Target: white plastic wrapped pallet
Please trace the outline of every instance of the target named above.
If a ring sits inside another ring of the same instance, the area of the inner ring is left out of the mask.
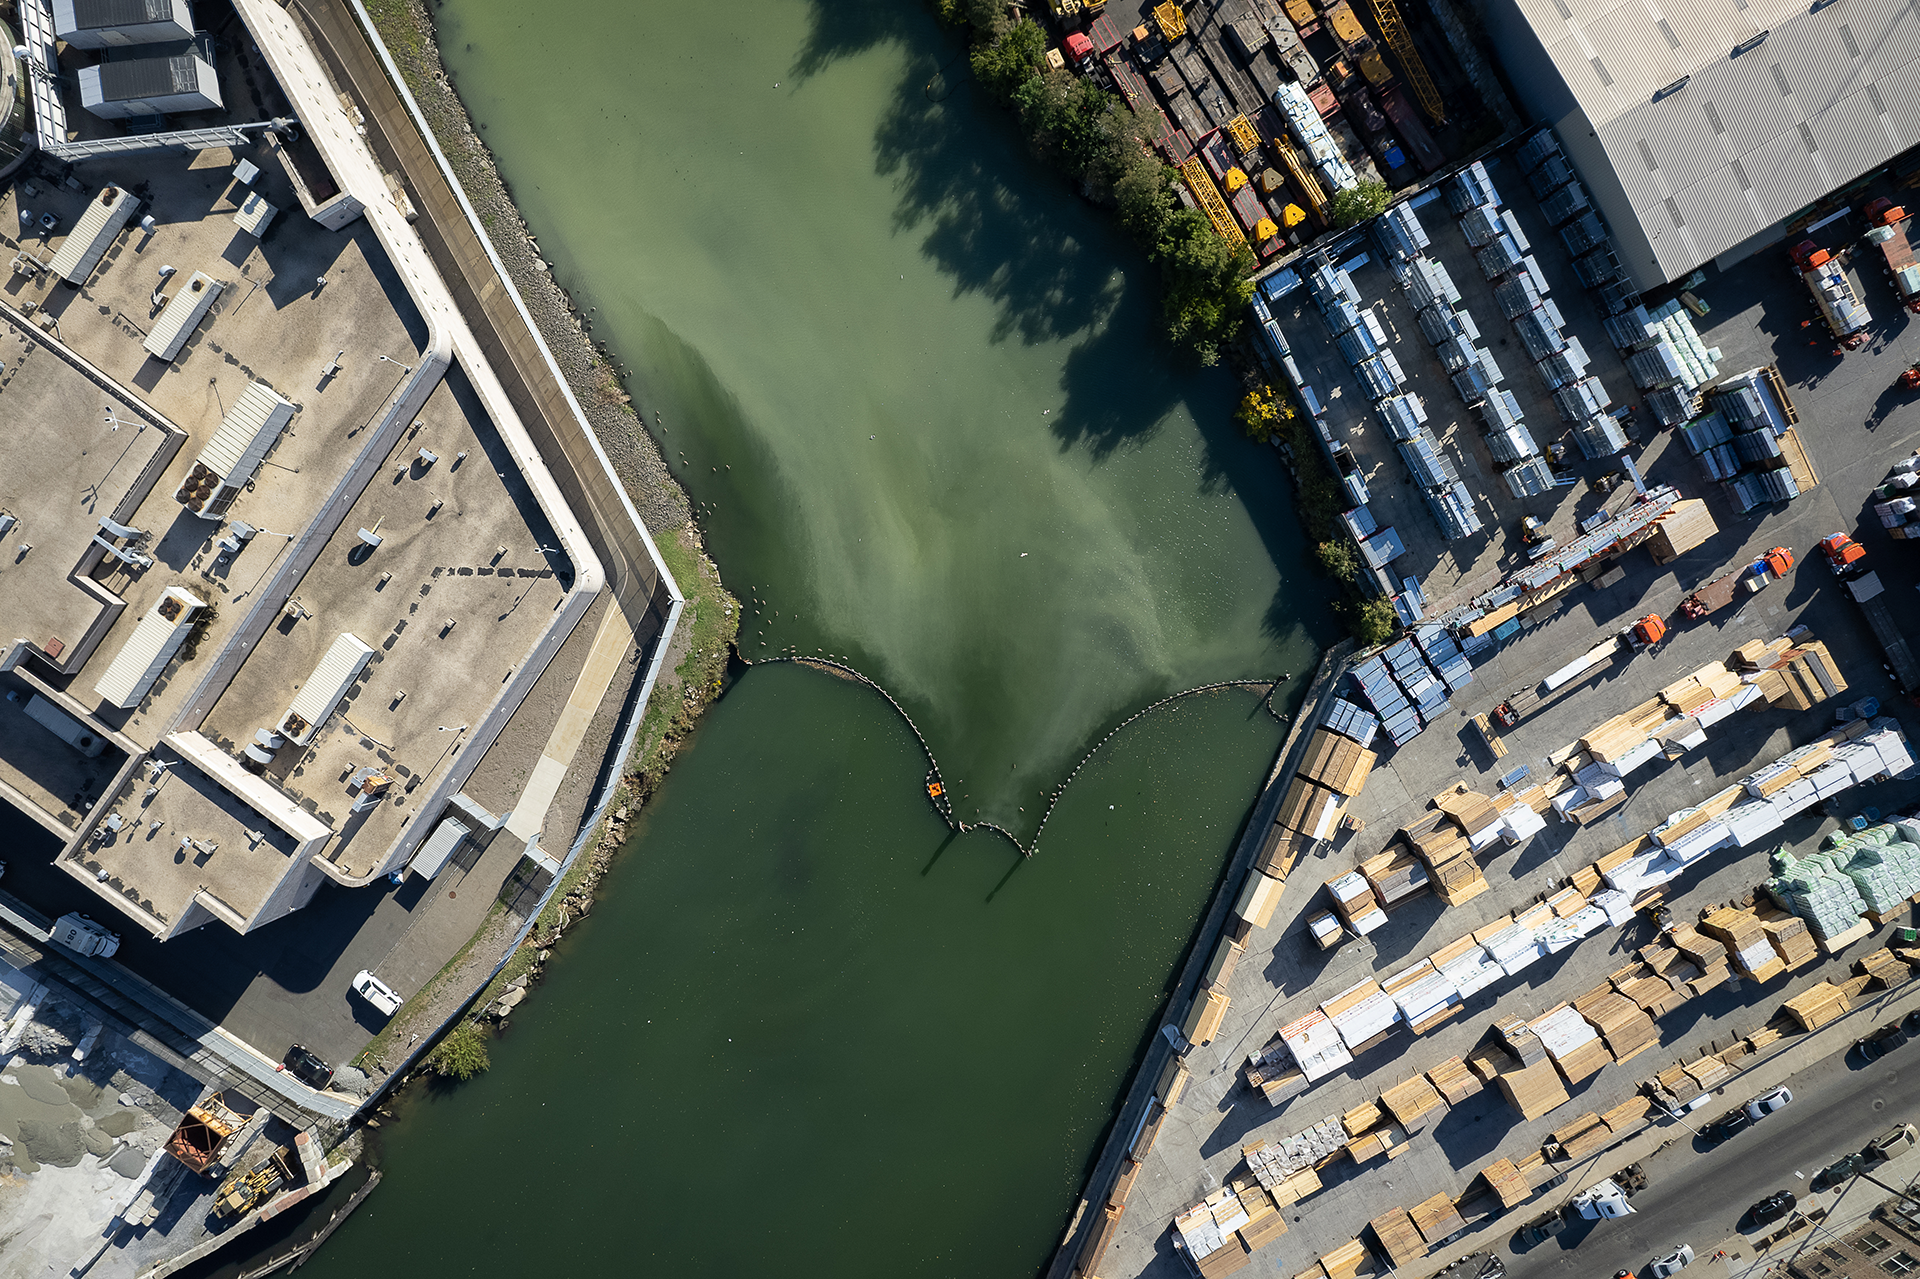
[[[1317,1008],[1282,1028],[1278,1032],[1307,1079],[1313,1082],[1350,1063],[1352,1058],[1335,1025]]]
[[[1356,934],[1366,936],[1388,922],[1388,917],[1381,907],[1375,905],[1368,909],[1355,915],[1351,921],[1351,927]]]
[[[1549,1055],[1557,1060],[1601,1038],[1592,1026],[1571,1006],[1565,1006],[1528,1023]]]

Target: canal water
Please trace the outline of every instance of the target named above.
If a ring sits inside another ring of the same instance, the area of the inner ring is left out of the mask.
[[[974,97],[961,49],[915,0],[741,0],[731,5],[453,0],[435,11],[451,71],[557,274],[631,372],[631,388],[696,502],[709,547],[746,611],[743,653],[836,653],[892,690],[926,732],[966,818],[991,817],[1027,837],[1049,790],[1113,724],[1156,697],[1203,682],[1311,670],[1317,645],[1333,638],[1275,454],[1237,438],[1230,375],[1179,368],[1155,344],[1149,272],[1101,215],[1030,160],[1009,119]],[[906,727],[871,690],[809,669],[777,664],[749,671],[714,709],[644,815],[591,918],[572,933],[479,1080],[452,1091],[415,1091],[380,1135],[388,1179],[307,1273],[650,1273],[952,1274],[997,1279],[1034,1272],[1057,1239],[1095,1141],[1284,730],[1246,689],[1188,698],[1134,725],[1094,756],[1025,863],[996,837],[950,835],[919,790],[924,764]]]

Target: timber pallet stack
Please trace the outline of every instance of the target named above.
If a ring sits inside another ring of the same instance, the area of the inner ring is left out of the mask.
[[[1765,982],[1787,970],[1788,964],[1775,949],[1760,919],[1749,911],[1723,907],[1706,915],[1700,922],[1699,931],[1721,943],[1730,955],[1733,966],[1744,975],[1758,982]]]
[[[1830,981],[1823,981],[1801,994],[1786,1001],[1785,1009],[1805,1032],[1815,1030],[1850,1010],[1851,1004],[1844,990]]]

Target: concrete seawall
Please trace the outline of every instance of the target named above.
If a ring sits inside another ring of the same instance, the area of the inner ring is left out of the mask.
[[[1313,727],[1317,726],[1327,704],[1336,694],[1358,647],[1349,638],[1326,652],[1322,657],[1241,838],[1218,883],[1181,968],[1174,991],[1126,1089],[1058,1249],[1044,1271],[1045,1279],[1070,1279],[1075,1261],[1124,1166],[1133,1132],[1148,1108],[1156,1079],[1174,1050],[1162,1029],[1177,1027],[1196,993],[1210,954],[1226,923],[1234,899],[1302,759]]]

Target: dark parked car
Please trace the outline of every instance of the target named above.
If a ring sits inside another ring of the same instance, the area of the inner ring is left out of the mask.
[[[1701,1134],[1711,1145],[1719,1145],[1750,1126],[1754,1122],[1743,1108],[1736,1108],[1704,1127]]]
[[[1521,1236],[1524,1243],[1530,1246],[1542,1243],[1566,1229],[1566,1220],[1560,1213],[1556,1212],[1535,1220],[1522,1230]]]
[[[1845,1156],[1815,1175],[1811,1183],[1811,1189],[1818,1192],[1837,1187],[1863,1170],[1868,1162],[1859,1153],[1853,1153]]]
[[[293,1044],[283,1060],[286,1070],[302,1082],[316,1089],[326,1088],[334,1074],[333,1069],[320,1057],[302,1045]]]
[[[1899,1025],[1891,1023],[1874,1031],[1866,1037],[1856,1042],[1855,1048],[1863,1060],[1870,1062],[1876,1060],[1905,1042],[1905,1037]]]
[[[1902,1030],[1909,1036],[1920,1035],[1920,1010],[1916,1010],[1905,1017],[1901,1023]]]
[[[1795,1208],[1797,1203],[1796,1195],[1789,1191],[1779,1191],[1752,1205],[1747,1214],[1752,1223],[1757,1226],[1770,1224],[1783,1218]]]

